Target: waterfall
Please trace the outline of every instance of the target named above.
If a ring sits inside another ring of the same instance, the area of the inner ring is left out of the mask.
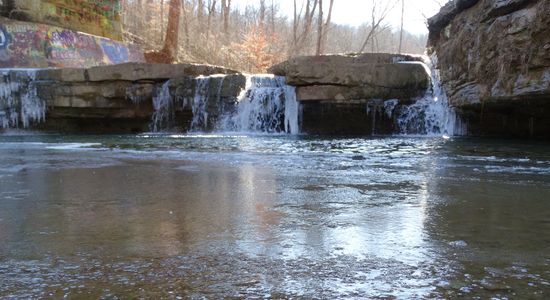
[[[191,109],[190,132],[201,132],[214,130],[220,132],[263,133],[280,133],[299,134],[299,106],[294,87],[286,85],[284,77],[271,75],[219,75],[201,76],[178,81],[170,80],[158,88],[153,98],[153,105],[154,111],[150,130],[157,132],[173,128],[176,122],[176,109]]]
[[[247,77],[247,82],[245,88],[237,98],[237,106],[235,111],[222,117],[218,125],[219,131],[233,132],[282,133],[299,134],[298,116],[299,106],[296,97],[295,88],[290,86],[286,85],[284,77],[271,75],[252,75]]]
[[[29,69],[20,74],[10,74],[8,70],[0,72],[0,125],[3,129],[20,127],[27,128],[33,123],[43,122],[45,120],[46,106],[46,102],[38,97],[36,83],[36,70]],[[17,80],[12,80],[12,76],[17,76]]]
[[[200,76],[195,79],[195,91],[192,99],[184,101],[184,106],[189,105],[189,102],[192,109],[193,117],[191,124],[191,131],[201,131],[209,129],[211,120],[210,106],[219,107],[222,95],[221,94],[226,75],[213,75],[211,76]]]
[[[164,130],[170,129],[174,126],[175,115],[173,99],[170,94],[170,81],[166,81],[159,89],[158,87],[155,95],[154,95],[152,100],[153,106],[154,111],[152,117],[152,122],[150,126],[150,130],[154,132],[158,132]]]
[[[434,53],[430,59],[427,59],[425,63],[417,62],[403,62],[406,63],[422,63],[431,79],[430,87],[423,96],[419,98],[411,105],[401,107],[396,117],[398,126],[401,134],[445,135],[451,136],[456,135],[466,135],[466,127],[456,113],[453,107],[451,107],[447,96],[441,84],[439,70],[435,68],[437,64],[437,57]]]

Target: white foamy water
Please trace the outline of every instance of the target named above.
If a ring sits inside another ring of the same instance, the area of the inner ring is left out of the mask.
[[[231,95],[221,95],[227,79],[227,75],[214,75],[210,76],[198,76],[194,80],[193,96],[181,99],[176,99],[170,93],[168,81],[159,89],[153,99],[154,113],[151,128],[152,132],[157,132],[169,129],[175,124],[175,103],[179,101],[184,108],[191,108],[192,116],[190,132],[201,132],[213,130],[217,132],[228,133],[280,133],[299,134],[299,105],[294,87],[286,85],[284,77],[269,75],[247,75],[245,85],[240,94],[236,96],[234,100],[227,100]],[[227,108],[229,102],[234,101],[230,104],[231,108]]]
[[[247,77],[247,83],[245,88],[237,100],[237,108],[236,112],[223,116],[218,125],[219,131],[234,132],[243,132],[282,133],[299,134],[298,118],[299,106],[296,96],[294,87],[286,85],[284,77],[269,75],[252,75]]]
[[[209,105],[213,104],[217,106],[221,104],[221,93],[226,75],[214,75],[210,76],[200,76],[196,78],[195,93],[191,101],[187,100],[184,101],[184,106],[190,104],[193,114],[193,118],[191,124],[191,131],[202,131],[208,129],[209,123]],[[212,88],[216,88],[216,93],[213,95],[208,91]]]
[[[158,89],[152,101],[153,103],[154,112],[152,118],[152,122],[150,128],[153,132],[157,132],[165,129],[169,129],[173,122],[175,116],[173,115],[175,114],[173,106],[174,106],[173,100],[170,94],[169,85],[170,81],[167,81]]]
[[[442,86],[440,79],[440,73],[437,68],[437,55],[435,54],[430,58],[425,58],[425,62],[403,62],[406,63],[418,63],[424,66],[431,79],[430,86],[424,95],[416,100],[414,104],[406,106],[402,109],[397,117],[397,121],[401,134],[417,134],[434,136],[445,135],[452,136],[459,135],[465,135],[467,132],[466,124],[460,119],[455,110],[450,104],[447,96]]]

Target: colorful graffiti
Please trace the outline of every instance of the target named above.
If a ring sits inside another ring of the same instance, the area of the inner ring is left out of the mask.
[[[19,67],[87,67],[122,63],[134,61],[139,62],[144,61],[142,49],[109,39],[48,25],[16,21],[0,18],[0,67],[4,68]]]
[[[12,11],[20,12],[24,12],[24,20],[29,21],[67,28],[72,30],[79,31],[120,41],[122,40],[121,9],[120,0],[12,0],[8,7],[0,2],[4,17],[12,16]]]

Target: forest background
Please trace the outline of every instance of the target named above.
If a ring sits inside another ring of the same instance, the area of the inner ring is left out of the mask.
[[[427,34],[409,33],[403,25],[403,20],[406,13],[405,0],[370,0],[369,11],[364,12],[365,19],[363,24],[355,26],[332,23],[334,2],[343,0],[283,0],[293,2],[293,12],[283,12],[275,0],[258,0],[245,6],[237,5],[231,0],[125,0],[122,5],[125,41],[139,44],[149,51],[169,51],[176,61],[214,64],[249,72],[264,72],[269,66],[289,58],[301,55],[313,55],[362,52],[378,52],[424,54]],[[399,27],[388,21],[389,13],[396,10],[400,11],[401,22]]]

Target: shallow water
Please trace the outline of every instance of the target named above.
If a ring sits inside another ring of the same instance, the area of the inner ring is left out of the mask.
[[[325,138],[321,137],[178,135],[94,136],[25,135],[7,134],[0,138],[0,297],[12,298],[47,297],[110,298],[114,297],[217,298],[227,297],[276,298],[381,298],[385,299],[438,298],[549,298],[550,287],[550,145],[526,142],[409,137],[377,138]]]

